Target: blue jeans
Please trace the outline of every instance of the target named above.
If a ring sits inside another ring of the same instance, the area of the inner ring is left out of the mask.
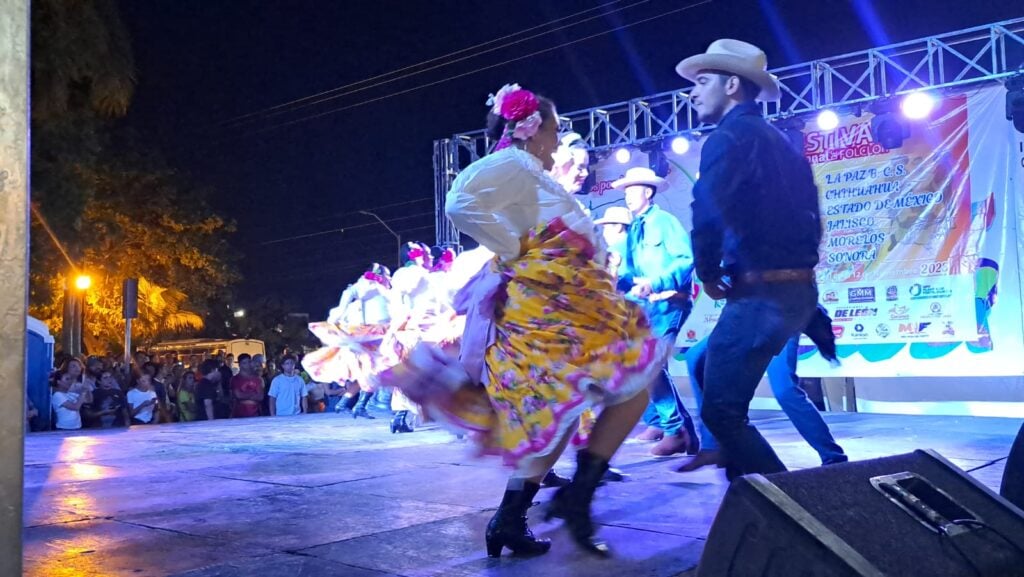
[[[669,373],[666,360],[666,365],[649,387],[650,401],[643,417],[644,422],[649,426],[656,427],[662,429],[666,435],[679,435],[681,430],[685,429],[692,439],[696,439],[696,432],[693,420],[685,407]],[[678,332],[671,332],[662,338],[669,340],[674,345]]]
[[[796,371],[799,337],[793,337],[787,343],[782,352],[771,360],[767,369],[767,373],[773,394],[784,412],[804,439],[819,455],[824,465],[848,460],[842,448],[836,443],[826,423],[800,386]],[[698,369],[697,359],[706,353],[707,340],[705,339],[690,348],[686,356],[688,370],[692,377]],[[700,428],[702,447],[706,450],[715,450],[719,448],[717,441],[702,422]],[[694,394],[699,411],[703,403],[703,394],[699,387],[693,386]]]
[[[703,394],[701,413],[703,423],[719,443],[730,474],[771,473],[785,471],[785,467],[774,451],[748,419],[749,406],[756,388],[772,359],[782,351],[788,341],[798,336],[814,313],[817,301],[817,288],[812,284],[780,283],[742,287],[727,301],[716,327],[709,336],[702,352],[692,355],[693,379]]]

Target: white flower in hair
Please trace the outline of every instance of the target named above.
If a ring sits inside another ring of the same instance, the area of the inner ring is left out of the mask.
[[[489,94],[488,100],[486,101],[486,105],[491,106],[491,110],[495,115],[500,115],[501,105],[505,97],[509,94],[516,91],[521,90],[521,86],[516,83],[504,85],[496,94]]]

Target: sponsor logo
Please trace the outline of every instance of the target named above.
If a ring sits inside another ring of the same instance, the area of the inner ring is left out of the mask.
[[[876,326],[876,334],[883,338],[890,336],[890,330],[887,324],[881,323]]]
[[[955,330],[951,321],[946,321],[942,333],[944,335],[955,336]]]
[[[695,331],[691,329],[686,331],[686,341],[689,342],[696,342],[696,331]]]
[[[860,317],[870,317],[877,316],[878,309],[869,307],[861,307],[859,308],[840,308],[836,309],[834,319],[839,320],[850,319]]]
[[[823,302],[828,303],[837,303],[839,302],[836,290],[830,290],[824,293]]]
[[[865,329],[865,325],[858,323],[853,326],[853,331],[851,332],[851,336],[856,339],[863,339],[868,337],[868,334]]]
[[[861,333],[864,332],[864,325],[859,323],[854,326],[854,330]]]
[[[833,325],[832,329],[835,339],[841,339],[846,329],[841,325]]]
[[[929,322],[912,322],[908,323],[901,323],[899,326],[899,334],[910,337],[915,337],[926,336],[926,329],[933,323]]]
[[[889,316],[890,320],[909,320],[909,307],[905,305],[894,305],[889,311]]]
[[[875,302],[875,287],[855,287],[848,289],[848,302],[852,304]]]
[[[931,285],[924,285],[917,283],[910,287],[909,292],[912,300],[949,298],[952,294],[951,288]]]
[[[894,301],[898,300],[898,286],[892,285],[886,288],[886,301]]]

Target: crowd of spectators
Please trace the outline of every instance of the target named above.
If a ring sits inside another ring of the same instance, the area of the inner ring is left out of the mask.
[[[51,377],[51,421],[53,429],[68,430],[87,428],[101,429],[232,418],[251,418],[263,416],[289,416],[333,410],[346,391],[337,385],[312,382],[300,368],[299,359],[289,353],[270,361],[262,355],[240,354],[236,360],[231,354],[218,354],[204,358],[196,354],[182,360],[175,354],[159,355],[138,351],[128,366],[113,357],[64,358]],[[40,430],[39,408],[27,401],[26,419],[29,430]]]

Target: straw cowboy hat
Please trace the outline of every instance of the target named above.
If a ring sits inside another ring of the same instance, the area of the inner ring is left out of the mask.
[[[616,206],[613,206],[606,209],[603,216],[595,221],[595,225],[614,224],[620,224],[628,227],[631,224],[632,216],[628,208]]]
[[[668,187],[668,182],[663,178],[657,176],[654,171],[649,168],[643,167],[635,167],[627,170],[626,174],[621,178],[612,183],[612,188],[622,190],[628,187],[636,185],[642,185],[651,187],[658,191],[662,190]]]
[[[742,41],[731,39],[720,39],[713,42],[704,54],[695,55],[681,61],[676,67],[676,73],[694,83],[699,72],[705,70],[714,70],[727,72],[748,79],[762,89],[756,100],[765,101],[775,101],[780,99],[780,90],[778,79],[768,72],[766,55],[760,48]]]

